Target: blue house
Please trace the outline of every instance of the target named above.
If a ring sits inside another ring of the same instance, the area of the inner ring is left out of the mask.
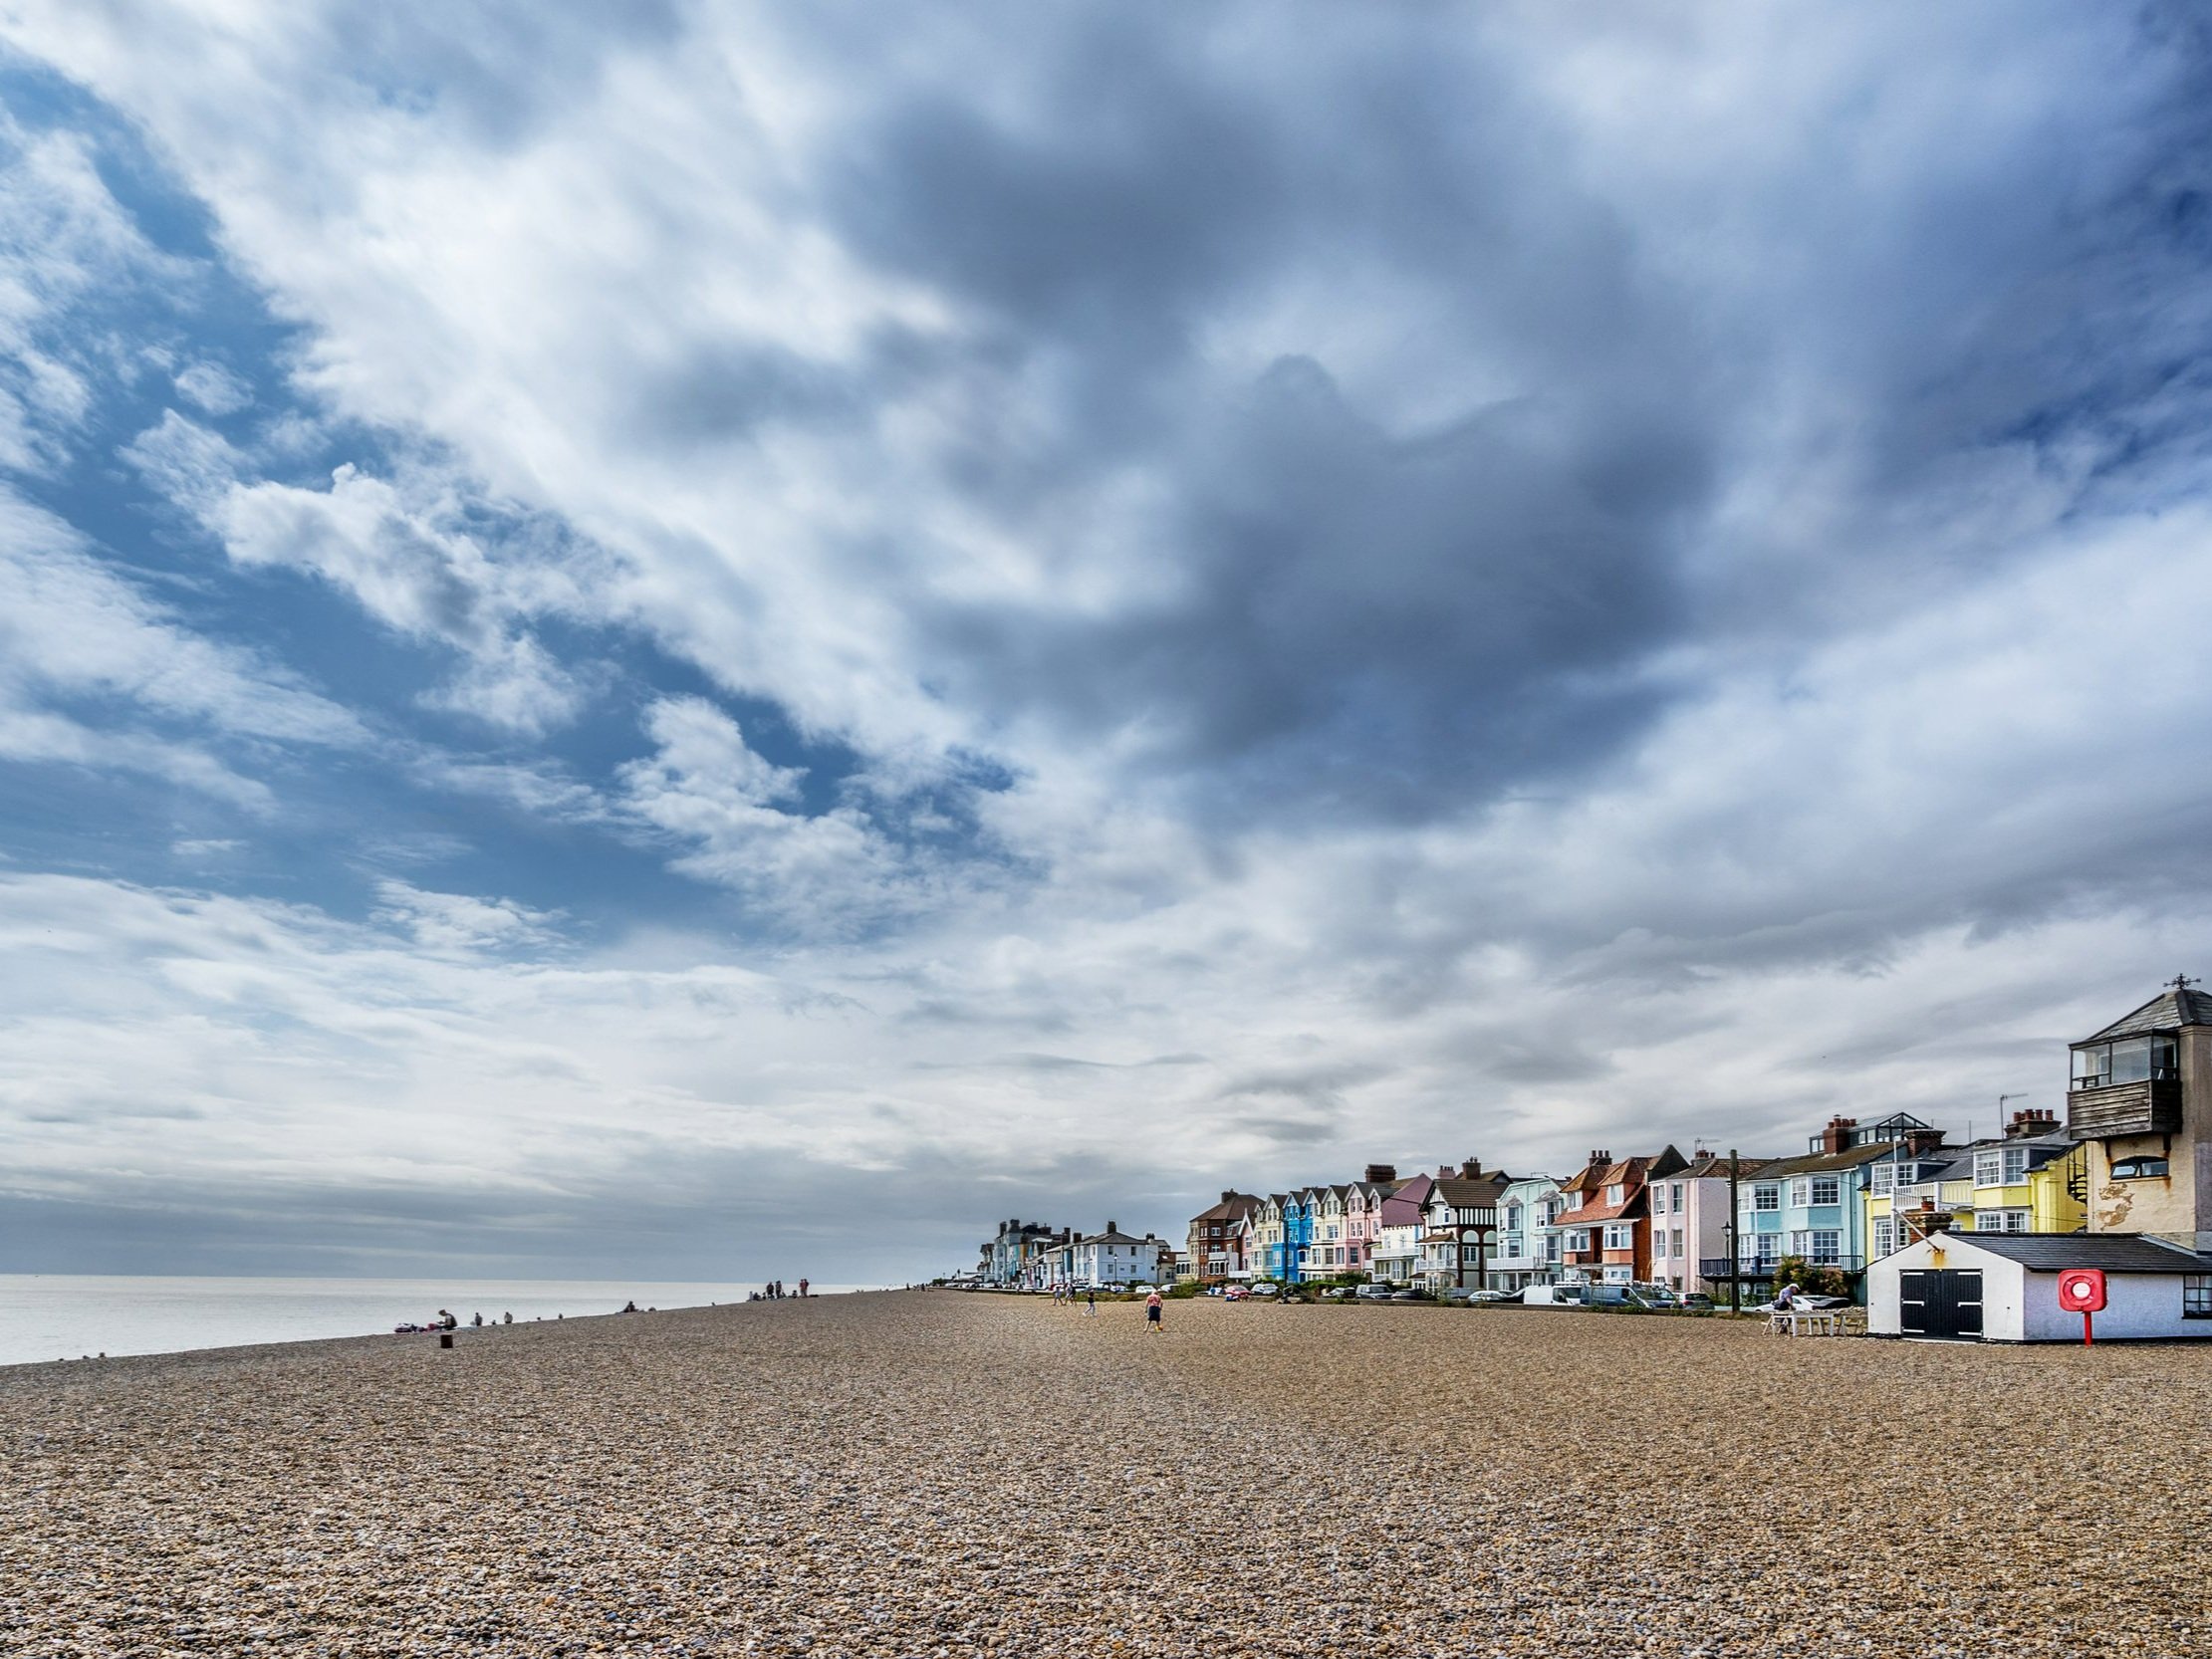
[[[1852,1281],[1855,1295],[1863,1301],[1863,1274],[1869,1257],[1863,1194],[1873,1185],[1875,1168],[1941,1146],[1944,1134],[1909,1114],[1897,1113],[1867,1126],[1845,1117],[1834,1117],[1806,1155],[1765,1164],[1742,1179],[1734,1233],[1737,1271],[1748,1285],[1771,1286],[1779,1262],[1788,1257],[1841,1272]]]

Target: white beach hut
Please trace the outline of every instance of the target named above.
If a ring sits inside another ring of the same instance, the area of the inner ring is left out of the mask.
[[[2060,1306],[2058,1277],[2069,1269],[2095,1269],[2106,1275],[2107,1306],[2092,1317],[2095,1340],[2212,1340],[2212,1258],[2149,1236],[2128,1234],[2031,1235],[1936,1233],[1874,1263],[1867,1273],[1869,1334],[1935,1340],[2082,1341],[2083,1315]]]

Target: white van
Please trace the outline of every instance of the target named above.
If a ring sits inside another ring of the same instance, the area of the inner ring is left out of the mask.
[[[1580,1285],[1558,1285],[1554,1286],[1532,1286],[1523,1291],[1521,1300],[1526,1306],[1561,1306],[1582,1307],[1587,1305],[1587,1287]]]

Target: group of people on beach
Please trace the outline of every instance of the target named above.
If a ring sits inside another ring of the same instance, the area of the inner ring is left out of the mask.
[[[429,1320],[419,1323],[403,1321],[394,1327],[395,1333],[413,1333],[429,1331],[450,1331],[458,1328],[460,1320],[449,1310],[441,1308]],[[473,1327],[482,1327],[488,1322],[482,1312],[474,1312],[471,1322]],[[514,1323],[514,1315],[509,1311],[503,1313],[497,1322],[509,1324]]]
[[[1097,1290],[1094,1286],[1080,1291],[1072,1286],[1056,1283],[1053,1289],[1055,1306],[1081,1304],[1084,1315],[1091,1318],[1097,1316]],[[1149,1291],[1145,1300],[1145,1318],[1148,1334],[1159,1334],[1163,1327],[1163,1297],[1156,1287]]]
[[[748,1301],[769,1301],[784,1300],[788,1294],[783,1281],[777,1280],[768,1283],[762,1291],[748,1294]],[[797,1284],[796,1296],[802,1300],[809,1296],[810,1280],[803,1278]]]

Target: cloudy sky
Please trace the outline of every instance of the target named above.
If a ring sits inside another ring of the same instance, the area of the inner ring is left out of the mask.
[[[1911,1109],[1961,1131],[2063,1096],[2064,1045],[2212,960],[2212,41],[2191,9],[2061,4],[1436,8],[1380,5],[577,6],[8,0],[0,20],[0,1269],[246,1272],[482,1271],[879,1281],[961,1264],[994,1217],[1174,1229],[1214,1193],[1455,1158],[1566,1171],[1592,1147],[1795,1149],[1831,1113]]]

